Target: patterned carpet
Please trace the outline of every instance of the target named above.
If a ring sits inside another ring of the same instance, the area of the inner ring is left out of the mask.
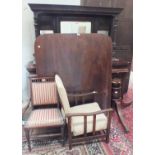
[[[120,123],[116,114],[115,112],[112,118],[112,122],[110,136],[110,140],[109,144],[103,143],[103,147],[105,151],[108,155],[132,155],[133,149],[133,114],[132,105],[131,105],[128,107],[123,109],[122,112],[123,115],[125,120],[126,125],[129,127],[129,133],[124,133],[124,130]]]
[[[74,146],[72,150],[68,150],[68,145],[65,145],[65,147],[62,147],[60,141],[51,139],[46,139],[31,141],[32,145],[32,150],[30,154],[27,148],[27,143],[25,142],[22,143],[23,149],[22,148],[23,155],[132,155],[133,149],[133,108],[132,103],[131,105],[123,109],[122,107],[122,113],[124,117],[126,125],[128,126],[130,131],[128,134],[124,133],[124,130],[120,123],[116,114],[116,113],[113,114],[110,135],[110,140],[109,144],[104,143],[102,142],[98,142],[94,141],[94,143],[87,144]],[[132,96],[132,92],[130,91],[127,96],[131,98]]]
[[[32,141],[31,140],[32,150],[33,151],[29,152],[27,147],[27,143],[24,142],[23,145],[23,149],[22,154],[25,155],[107,155],[102,146],[102,143],[94,141],[94,143],[87,144],[81,145],[73,146],[73,149],[71,150],[68,149],[68,145],[65,145],[65,147],[62,147],[61,142],[57,140],[47,139],[42,140]]]
[[[129,133],[126,134],[117,116],[116,112],[113,114],[112,119],[111,129],[110,136],[110,140],[109,144],[103,143],[103,147],[105,151],[108,155],[132,155],[133,153],[133,104],[131,104],[131,105],[123,109],[122,107],[122,111],[121,111],[124,118],[125,124],[127,125],[129,129]],[[133,98],[133,93],[132,89],[128,89],[128,91],[123,97],[123,101],[126,103],[132,102]]]

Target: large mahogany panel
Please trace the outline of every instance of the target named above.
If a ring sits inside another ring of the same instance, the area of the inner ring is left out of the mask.
[[[46,35],[40,36],[36,39],[35,45],[36,67],[37,74],[41,76],[42,75],[46,76],[53,75],[57,73],[63,78],[64,84],[66,88],[69,93],[73,93],[86,92],[95,90],[103,93],[97,99],[100,104],[103,108],[110,107],[111,101],[111,72],[112,68],[111,65],[111,61],[112,43],[110,37],[105,36],[97,34],[83,34],[79,35],[73,34],[54,34],[50,35]]]

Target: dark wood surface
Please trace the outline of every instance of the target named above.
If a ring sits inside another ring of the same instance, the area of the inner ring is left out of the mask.
[[[53,30],[55,34],[56,33],[60,33],[60,22],[63,21],[90,21],[92,25],[91,30],[92,33],[96,33],[98,29],[99,30],[105,30],[109,31],[109,35],[112,37],[113,43],[113,49],[112,56],[116,58],[131,62],[132,60],[132,4],[132,0],[126,0],[128,1],[120,0],[98,0],[94,1],[90,0],[81,0],[80,5],[82,6],[53,5],[33,4],[29,4],[32,11],[33,11],[34,15],[34,23],[36,34],[37,37],[40,33],[40,30]],[[127,74],[123,75],[124,91],[125,92],[127,91],[129,79],[129,74],[125,73]],[[31,69],[33,68],[28,68]]]
[[[123,94],[127,92],[128,88],[129,79],[130,75],[131,66],[131,62],[129,61],[124,60],[120,59],[113,59],[112,62],[112,79],[117,78],[121,79],[122,83],[121,88],[122,86],[122,92]]]
[[[39,36],[35,43],[36,67],[37,74],[40,76],[53,76],[57,73],[61,76],[64,82],[65,87],[69,93],[89,92],[95,90],[99,92],[104,92],[98,96],[97,100],[100,104],[100,106],[105,108],[110,107],[111,103],[111,70],[112,72],[111,63],[111,59],[112,43],[110,38],[102,35],[96,34],[81,34],[79,37],[75,34],[56,34],[52,35],[47,35]]]
[[[121,12],[120,13],[117,17],[118,17],[117,29],[116,36],[116,45],[120,47],[122,47],[126,46],[126,49],[118,50],[116,51],[115,56],[119,58],[122,58],[129,61],[129,60],[131,61],[132,60],[133,50],[133,0],[94,0],[96,1],[90,0],[81,0],[81,4],[82,6],[95,7],[100,7],[117,8],[123,8]]]
[[[112,59],[112,78],[119,77],[122,81],[122,87],[123,93],[126,93],[128,89],[128,84],[129,78],[131,67],[131,62],[129,61],[117,59],[117,61]],[[31,76],[33,76],[31,75],[37,76],[36,73],[36,64],[32,62],[30,62],[27,67],[27,69]]]
[[[30,6],[32,11],[40,13],[47,13],[62,14],[60,15],[65,14],[73,14],[77,15],[81,14],[86,15],[115,15],[119,13],[120,13],[121,8],[117,7],[117,8],[106,7],[102,6],[100,7],[84,6],[67,5],[60,5],[44,4],[37,4],[29,3],[29,7]]]
[[[116,37],[115,39],[116,43],[116,47],[113,48],[113,57],[127,61],[131,62],[130,63],[127,68],[130,68],[130,65],[132,61],[133,53],[133,0],[94,0],[96,1],[90,0],[81,0],[81,5],[84,6],[100,7],[117,8],[123,8],[119,15],[117,17],[117,21],[118,19],[116,26],[117,26]],[[122,74],[123,82],[123,91],[126,92],[128,87],[129,78],[130,74],[128,73],[124,74]],[[120,68],[119,66],[118,68]]]

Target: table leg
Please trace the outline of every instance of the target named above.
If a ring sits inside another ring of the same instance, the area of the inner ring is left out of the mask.
[[[121,104],[123,108],[130,106],[133,102],[133,93],[131,88],[128,88],[128,91],[122,95],[122,104]]]
[[[133,102],[126,103],[122,102],[122,107],[125,108],[131,105],[132,103]]]
[[[121,102],[119,101],[114,101],[116,109],[117,114],[122,125],[126,133],[130,132],[129,131],[128,127],[126,126],[124,120],[123,116],[121,112]]]

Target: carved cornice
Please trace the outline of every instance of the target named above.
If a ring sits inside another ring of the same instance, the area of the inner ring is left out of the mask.
[[[115,15],[119,14],[122,10],[124,8],[113,8],[109,7],[111,8],[105,7],[107,8],[101,7],[96,7],[80,6],[64,5],[58,5],[42,4],[34,4],[30,3],[29,5],[32,11],[35,12],[39,12],[58,14],[75,14],[79,15],[77,14],[90,15],[96,15],[100,16],[105,15]]]

